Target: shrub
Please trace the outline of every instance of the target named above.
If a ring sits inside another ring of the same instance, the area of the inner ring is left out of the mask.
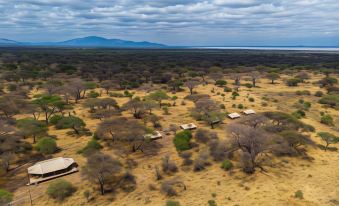
[[[233,167],[233,163],[227,159],[223,161],[221,167],[223,169],[227,171],[231,170]]]
[[[294,197],[299,199],[303,199],[303,192],[301,190],[297,190],[299,191],[296,191]]]
[[[302,81],[298,78],[291,78],[293,79],[288,79],[286,83],[288,86],[298,86],[298,84]]]
[[[220,104],[220,109],[226,109],[225,105],[224,104]]]
[[[199,129],[196,131],[195,138],[197,142],[206,143],[211,139],[215,139],[217,138],[217,134],[213,132],[208,131],[210,130],[203,129]]]
[[[50,124],[55,125],[64,117],[61,115],[54,115],[50,118],[49,122]]]
[[[214,200],[208,200],[208,206],[217,206],[216,201]]]
[[[166,181],[162,183],[161,187],[161,191],[167,195],[168,196],[176,196],[177,194],[177,193],[172,184],[170,181]]]
[[[255,102],[255,99],[252,97],[250,97],[249,100],[251,102]]]
[[[87,95],[88,98],[96,98],[100,96],[100,94],[99,93],[94,91],[90,91]]]
[[[338,105],[339,105],[339,96],[338,94],[335,94],[331,95],[327,95],[323,97],[318,101],[320,104],[324,104],[334,108],[335,107]]]
[[[297,92],[296,90],[296,95],[311,95],[310,91],[306,90],[301,90],[303,91],[298,90]]]
[[[323,96],[323,92],[321,91],[317,91],[315,94],[316,97],[322,97]]]
[[[245,86],[247,88],[252,88],[254,86],[250,83],[246,83],[242,85]]]
[[[223,80],[217,80],[215,84],[216,85],[221,87],[226,85],[227,83],[227,81]]]
[[[173,142],[177,150],[178,151],[182,151],[186,150],[191,149],[190,142],[192,135],[190,131],[189,130],[185,130],[176,134],[173,140]]]
[[[306,116],[305,112],[302,110],[298,110],[294,112],[293,111],[292,115],[297,118],[300,119]]]
[[[180,203],[178,201],[172,200],[167,200],[166,205],[167,206],[180,206]]]
[[[243,104],[239,104],[238,107],[239,109],[243,109],[244,108]]]
[[[11,202],[13,198],[13,194],[3,189],[0,189],[0,205],[5,205],[10,202]]]
[[[232,92],[232,89],[228,87],[225,87],[224,90],[224,92]]]
[[[52,154],[56,152],[57,150],[57,146],[56,142],[53,138],[47,137],[46,137],[39,140],[36,147],[37,151],[38,151],[43,154]]]
[[[175,163],[176,162],[174,162],[170,160],[170,156],[167,155],[163,158],[162,163],[162,168],[163,172],[168,173],[174,173],[178,171],[178,169]]]
[[[63,179],[59,179],[52,183],[48,186],[47,191],[48,196],[58,201],[62,201],[66,198],[72,195],[76,190],[76,188],[69,182]]]
[[[79,153],[81,153],[85,155],[86,156],[92,154],[97,151],[101,149],[102,149],[102,147],[99,142],[95,139],[91,139],[93,140],[90,140],[84,148],[79,151]]]
[[[209,156],[208,152],[204,151],[203,151],[201,152],[200,152],[198,156],[194,161],[194,171],[199,171],[204,170],[206,166],[210,164],[208,161]]]
[[[192,165],[193,162],[190,158],[192,157],[192,153],[188,152],[182,152],[181,154],[180,152],[180,157],[184,159],[183,164],[184,165]]]
[[[333,118],[329,115],[324,115],[321,117],[321,121],[319,121],[323,124],[332,126],[333,124]]]

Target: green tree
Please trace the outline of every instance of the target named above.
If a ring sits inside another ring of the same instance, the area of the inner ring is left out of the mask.
[[[272,72],[270,73],[269,73],[266,75],[267,79],[271,80],[271,84],[274,84],[274,81],[280,78],[280,75],[278,73]]]
[[[17,126],[19,129],[22,135],[26,137],[32,136],[33,138],[33,143],[36,143],[36,138],[39,137],[46,135],[48,129],[47,125],[40,121],[36,120],[32,118],[24,118],[26,119],[21,119],[17,121]]]
[[[57,146],[56,142],[53,138],[47,137],[46,137],[39,140],[36,147],[37,151],[38,151],[43,154],[52,154],[56,152],[57,150]]]
[[[170,98],[171,97],[167,95],[167,93],[161,90],[157,91],[156,91],[148,95],[148,98],[158,102],[158,103],[161,109],[162,104],[161,106],[162,101]]]
[[[316,134],[322,139],[322,140],[326,142],[325,148],[325,152],[327,150],[330,144],[334,144],[339,143],[339,137],[336,136],[330,133],[326,132],[320,132]]]
[[[45,115],[45,121],[47,125],[49,122],[50,117],[59,110],[59,111],[63,109],[65,106],[65,102],[63,101],[62,100],[60,96],[54,95],[43,95],[41,96],[37,96],[37,97],[34,101],[33,99],[33,103],[37,104],[44,113]]]
[[[73,129],[76,134],[79,135],[80,133],[80,131],[82,131],[86,125],[84,121],[80,118],[75,116],[67,116],[69,117],[64,117],[59,120],[56,125],[55,125],[57,129],[65,129],[70,128],[68,129]]]
[[[66,198],[72,195],[76,190],[76,188],[69,182],[63,179],[59,179],[52,183],[48,186],[47,191],[48,196],[58,201],[62,201]]]

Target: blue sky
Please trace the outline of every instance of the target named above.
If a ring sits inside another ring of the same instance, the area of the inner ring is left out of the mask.
[[[110,1],[98,0],[0,0],[0,38],[6,38],[21,41],[59,41],[72,38],[96,35],[108,38],[117,38],[138,41],[148,41],[162,43],[170,45],[207,45],[211,46],[218,45],[269,45],[300,45],[339,46],[339,0],[180,0],[114,0]]]

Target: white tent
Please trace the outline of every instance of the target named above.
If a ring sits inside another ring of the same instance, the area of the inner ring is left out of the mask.
[[[239,118],[240,116],[240,114],[236,113],[231,113],[227,115],[232,119]]]
[[[149,138],[151,140],[156,140],[162,138],[162,134],[158,131],[156,131],[152,134],[148,134],[144,135],[145,138]]]
[[[257,112],[253,111],[255,110],[249,109],[242,112],[247,115],[254,114]]]
[[[192,130],[197,128],[197,126],[193,123],[188,123],[190,124],[186,124],[180,125],[180,128],[186,130]]]
[[[51,159],[39,162],[28,168],[28,173],[30,174],[41,175],[57,171],[61,170],[66,169],[74,163],[76,162],[71,158],[67,158],[59,157],[57,158]]]

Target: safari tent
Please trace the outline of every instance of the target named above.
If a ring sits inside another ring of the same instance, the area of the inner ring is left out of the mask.
[[[34,184],[62,176],[73,173],[78,171],[77,165],[73,158],[67,158],[59,157],[57,158],[49,159],[47,160],[35,163],[34,165],[28,168],[28,171],[29,185]]]

